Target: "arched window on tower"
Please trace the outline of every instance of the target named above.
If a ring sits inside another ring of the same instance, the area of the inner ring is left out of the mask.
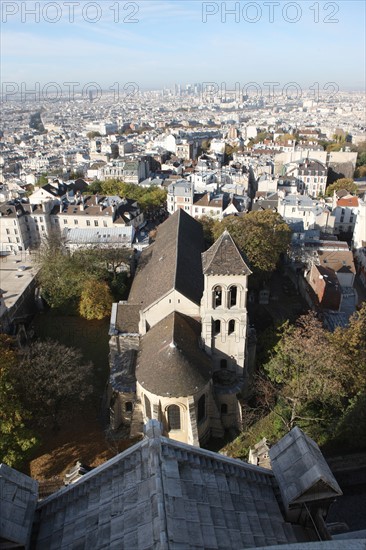
[[[151,405],[150,401],[146,395],[144,395],[144,400],[145,412],[145,416],[149,419],[153,418],[152,417],[151,412]]]
[[[234,333],[235,331],[235,320],[231,319],[230,321],[229,319],[228,328],[228,334],[230,335]]]
[[[168,427],[169,431],[174,430],[181,430],[180,407],[176,405],[172,405],[167,408],[168,423]]]
[[[200,422],[204,420],[206,416],[206,410],[205,399],[205,395],[203,394],[198,401],[197,417],[197,421]]]
[[[237,288],[235,285],[229,288],[228,305],[229,308],[231,308],[237,305],[237,297],[238,293]]]
[[[214,309],[221,306],[222,304],[222,287],[220,286],[215,286],[213,289],[213,307]]]
[[[221,330],[221,321],[219,320],[215,320],[214,323],[214,334],[215,336],[220,334]]]

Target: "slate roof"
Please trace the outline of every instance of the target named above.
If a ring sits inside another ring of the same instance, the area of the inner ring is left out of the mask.
[[[199,346],[201,327],[200,323],[189,317],[177,312],[173,312],[151,328],[141,339],[141,346],[136,369],[136,377],[138,382],[147,390],[155,394],[163,396],[167,395],[177,397],[192,395],[206,386],[212,376],[210,359],[207,355]]]
[[[175,289],[198,305],[203,293],[203,279],[201,259],[201,254],[204,245],[202,225],[180,209],[159,226],[155,243],[143,251],[139,263],[129,296],[128,302],[138,304],[144,309],[169,292]]]
[[[123,333],[138,333],[139,322],[140,318],[140,306],[138,305],[126,303],[117,303],[117,311],[115,328],[118,332]]]
[[[302,528],[292,525],[284,520],[276,496],[276,481],[273,472],[202,449],[177,442],[161,436],[157,421],[150,421],[147,426],[148,437],[85,475],[77,482],[57,492],[39,503],[35,519],[33,548],[38,549],[51,548],[55,550],[62,548],[148,550],[231,550],[289,543],[307,539]]]
[[[235,244],[229,232],[226,229],[222,234],[208,250],[202,254],[203,273],[209,275],[249,275],[251,272],[243,256]]]
[[[342,492],[317,444],[307,436],[296,426],[269,450],[272,468],[278,482],[283,502],[288,509],[295,504],[332,498],[342,495]]]
[[[4,464],[0,464],[0,547],[2,547],[2,540],[4,539],[26,547],[28,545],[30,538],[34,512],[36,507],[38,496],[38,482]]]

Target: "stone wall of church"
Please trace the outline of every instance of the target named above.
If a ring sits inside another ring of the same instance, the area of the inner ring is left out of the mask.
[[[176,397],[158,396],[148,391],[137,382],[137,394],[142,404],[144,423],[151,419],[155,419],[162,423],[165,436],[186,443],[198,446],[209,439],[213,428],[215,432],[215,437],[221,437],[223,433],[218,411],[215,405],[212,388],[211,380],[205,387],[193,395],[188,396]],[[176,409],[174,415],[170,416],[169,407],[179,407],[179,427],[176,423],[171,426],[169,422],[177,422]],[[202,397],[204,400],[204,413],[202,416],[202,401]]]

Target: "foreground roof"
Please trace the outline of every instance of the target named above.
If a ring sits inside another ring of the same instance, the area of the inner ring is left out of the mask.
[[[85,475],[77,482],[47,498],[38,505],[34,528],[34,548],[132,549],[187,550],[218,549],[240,549],[289,543],[307,539],[302,528],[287,523],[283,518],[276,496],[276,480],[272,472],[261,468],[202,449],[177,442],[161,436],[159,424],[152,420],[147,426],[147,438]]]
[[[283,502],[288,509],[292,505],[311,501],[329,499],[342,495],[342,491],[324,458],[317,444],[296,426],[274,446],[269,451],[273,471],[278,481]]]

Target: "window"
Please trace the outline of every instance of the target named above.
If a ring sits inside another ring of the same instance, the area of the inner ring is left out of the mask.
[[[87,226],[90,226],[90,220],[87,220],[86,223]]]
[[[10,234],[10,230],[8,229],[6,229],[6,233],[9,234]]]
[[[342,215],[340,219],[340,222],[343,223],[344,221],[344,216]]]
[[[231,286],[229,289],[229,308],[234,307],[237,303],[237,287],[235,286]]]
[[[19,237],[16,237],[16,242],[19,243],[20,241]]]
[[[221,414],[227,414],[228,410],[228,408],[227,404],[221,404]]]
[[[229,320],[228,329],[228,333],[229,335],[234,333],[235,331],[235,320]]]
[[[214,323],[214,334],[215,336],[219,334],[220,334],[221,330],[221,321],[219,320],[215,320]]]
[[[94,226],[97,227],[98,227],[99,223],[97,220],[94,220]]]
[[[222,369],[226,369],[227,367],[227,360],[225,359],[221,359],[220,362],[220,368]]]
[[[213,308],[216,308],[221,306],[222,304],[222,287],[220,286],[215,286],[213,290]]]
[[[41,230],[44,231],[45,231],[45,226],[43,225],[41,225]]]
[[[151,406],[150,401],[146,395],[144,397],[145,415],[148,419],[150,419],[152,418],[151,411]]]
[[[106,220],[103,220],[103,226],[105,227],[109,226],[108,225]]]
[[[132,412],[132,402],[126,402],[125,407],[126,412]]]
[[[67,224],[68,222],[67,218],[66,220],[65,218],[63,221],[64,224]]]
[[[14,229],[14,234],[18,234],[18,233],[17,229]]]
[[[203,421],[205,419],[206,415],[205,399],[205,395],[202,395],[198,401],[197,420],[199,422]]]
[[[74,225],[78,225],[78,220],[76,219],[74,219]]]
[[[179,406],[175,405],[170,405],[167,410],[168,422],[168,427],[169,431],[174,430],[181,430],[180,410]]]
[[[41,222],[43,222],[43,217],[40,217],[39,220]]]

